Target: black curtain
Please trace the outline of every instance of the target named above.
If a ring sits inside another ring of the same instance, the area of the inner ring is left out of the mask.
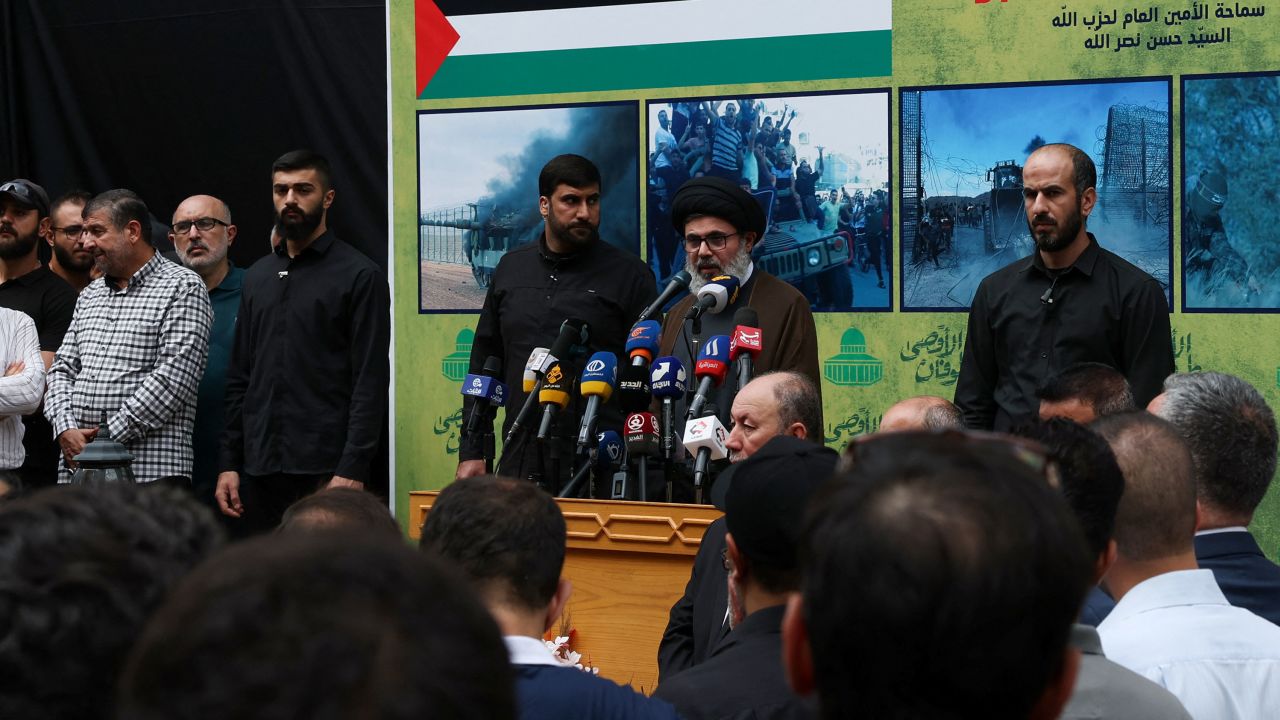
[[[231,255],[243,267],[267,252],[271,220],[270,164],[285,151],[307,146],[328,156],[334,167],[337,198],[330,212],[330,227],[385,268],[387,245],[386,45],[384,3],[355,0],[126,0],[0,0],[0,81],[4,87],[0,139],[0,180],[26,176],[43,185],[53,198],[72,187],[97,192],[119,186],[138,191],[159,221],[167,225],[178,202],[190,195],[205,192],[228,201],[240,233]]]
[[[230,255],[236,264],[245,268],[267,252],[273,213],[269,169],[276,156],[304,146],[326,155],[333,165],[337,195],[329,214],[329,227],[385,268],[388,243],[385,3],[357,0],[0,0],[0,181],[23,176],[42,184],[53,198],[74,187],[96,192],[123,186],[139,193],[160,223],[167,225],[178,202],[193,194],[212,194],[229,203],[239,233]],[[373,488],[386,492],[385,430],[384,451],[374,469]]]

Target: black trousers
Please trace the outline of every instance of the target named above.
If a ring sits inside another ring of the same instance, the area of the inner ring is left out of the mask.
[[[244,511],[239,523],[239,530],[232,533],[234,537],[243,537],[271,532],[278,526],[286,509],[296,501],[324,487],[332,479],[332,473],[320,474],[295,474],[281,473],[257,476],[241,473],[239,492]]]

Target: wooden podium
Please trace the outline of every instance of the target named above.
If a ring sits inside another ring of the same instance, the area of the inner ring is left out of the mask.
[[[650,694],[657,685],[657,649],[673,603],[682,595],[699,545],[708,525],[723,514],[712,506],[617,501],[557,499],[567,522],[568,537],[564,576],[573,581],[573,593],[568,604],[567,616],[576,634],[575,649],[604,676]],[[410,534],[415,540],[438,492],[411,492]]]

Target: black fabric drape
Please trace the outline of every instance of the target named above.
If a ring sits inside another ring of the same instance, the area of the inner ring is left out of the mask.
[[[359,0],[0,0],[0,180],[26,176],[43,185],[53,198],[74,187],[96,192],[120,186],[137,191],[160,222],[167,225],[178,202],[194,193],[212,194],[229,203],[239,234],[231,251],[233,261],[244,268],[267,252],[273,214],[269,165],[286,151],[306,146],[328,156],[333,166],[337,197],[329,213],[330,228],[385,269],[388,243],[385,3]]]

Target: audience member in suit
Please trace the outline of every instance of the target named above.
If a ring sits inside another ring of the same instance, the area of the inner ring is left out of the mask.
[[[1090,579],[1093,565],[1083,535],[1061,495],[1050,486],[1047,457],[1028,446],[956,433],[903,432],[873,435],[846,448],[845,470],[811,499],[801,541],[801,591],[790,599],[783,629],[784,659],[793,689],[802,693],[817,691],[824,718],[1056,718],[1071,693],[1081,655],[1067,640]]]
[[[729,630],[727,580],[724,558],[726,550],[724,518],[719,518],[704,533],[684,594],[671,608],[668,623],[659,646],[658,660],[660,684],[668,678],[704,661]],[[759,375],[741,389],[731,407],[732,428],[726,443],[733,463],[744,461],[775,436],[786,435],[822,443],[821,397],[806,375],[788,370]],[[712,487],[712,501],[722,510],[727,482],[721,476]]]
[[[911,430],[930,430],[963,429],[963,415],[957,406],[944,398],[933,396],[916,396],[899,401],[885,411],[878,426],[878,432],[893,432]]]
[[[671,702],[686,720],[726,720],[732,718],[816,718],[813,704],[796,696],[787,685],[781,662],[781,626],[788,594],[798,590],[797,538],[808,498],[833,473],[838,456],[833,450],[800,438],[783,435],[769,440],[758,452],[730,469],[731,481],[725,496],[725,511],[730,621],[733,629],[701,664],[661,681],[654,695]]]
[[[544,633],[559,622],[571,592],[571,582],[562,577],[567,535],[564,517],[552,497],[530,482],[489,476],[458,479],[440,493],[422,528],[421,547],[461,569],[502,631],[514,673],[518,716],[524,720],[621,720],[635,718],[676,719],[673,707],[557,660],[541,639]],[[472,717],[488,717],[478,712]]]
[[[1107,442],[1094,432],[1066,418],[1052,418],[1027,424],[1015,429],[1015,434],[1035,440],[1042,445],[1057,468],[1060,488],[1083,531],[1091,554],[1095,559],[1093,576],[1095,584],[1104,574],[1116,557],[1116,545],[1112,536],[1117,508],[1124,490],[1123,475]],[[1087,600],[1080,619],[1072,630],[1072,643],[1083,652],[1080,669],[1072,696],[1061,717],[1066,720],[1191,720],[1176,697],[1155,683],[1107,659],[1095,627],[1100,620]]]
[[[116,720],[192,720],[212,718],[378,720],[516,718],[512,681],[497,627],[467,585],[451,568],[410,548],[398,539],[337,532],[264,536],[229,547],[182,581],[149,623],[124,672],[118,698]]]
[[[108,484],[58,486],[0,505],[0,717],[51,720],[109,717],[117,681],[129,651],[172,586],[222,543],[221,530],[209,513],[185,490],[163,485]]]
[[[1037,391],[1040,418],[1064,417],[1081,424],[1088,424],[1100,417],[1136,409],[1133,393],[1128,381],[1122,373],[1107,364],[1093,362],[1081,362],[1067,367],[1048,379]]]
[[[1277,428],[1273,412],[1256,388],[1236,377],[1216,372],[1171,375],[1165,382],[1163,394],[1154,399],[1148,410],[1171,422],[1186,441],[1192,455],[1198,507],[1197,530],[1194,542],[1198,566],[1212,570],[1221,590],[1231,604],[1243,607],[1280,626],[1280,567],[1268,560],[1247,528],[1274,475],[1277,455]]]
[[[1229,605],[1209,569],[1198,569],[1193,546],[1197,509],[1190,451],[1174,426],[1150,413],[1136,412],[1102,418],[1093,427],[1110,443],[1125,477],[1125,490],[1119,505],[1114,533],[1118,556],[1103,580],[1118,604],[1098,628],[1107,657],[1173,691],[1193,717],[1220,720],[1247,720],[1273,718],[1280,705],[1280,628],[1247,610]]]

